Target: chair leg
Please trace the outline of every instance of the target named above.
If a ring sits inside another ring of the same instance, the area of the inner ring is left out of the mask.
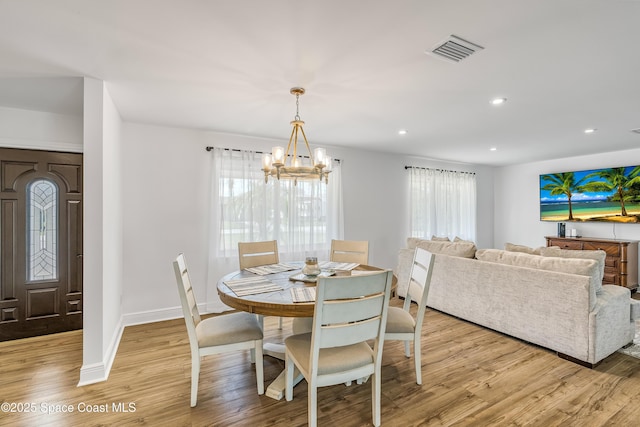
[[[408,358],[410,357],[410,350],[409,341],[404,341],[405,356]]]
[[[280,330],[282,330],[283,326],[283,318],[281,317],[279,317],[278,328]]]
[[[317,386],[310,384],[308,386],[308,423],[309,427],[317,427]]]
[[[421,365],[421,349],[420,344],[421,344],[419,339],[415,339],[414,342],[414,358],[415,362],[416,380],[417,384],[420,385],[422,384]]]
[[[372,388],[372,413],[373,423],[376,427],[380,426],[381,422],[380,420],[381,416],[380,404],[381,396],[381,378],[380,372],[376,372],[372,375],[373,379],[371,386]]]
[[[198,384],[199,380],[200,364],[200,354],[192,354],[192,361],[191,384],[191,401],[190,406],[195,407],[197,403]]]
[[[294,369],[295,365],[293,361],[288,354],[285,354],[285,397],[286,401],[291,401],[293,398],[293,393]]]
[[[263,354],[263,340],[259,340],[255,342],[255,347],[256,348],[252,349],[252,354],[255,354],[255,365],[257,382],[258,394],[260,395],[264,394],[264,377]]]

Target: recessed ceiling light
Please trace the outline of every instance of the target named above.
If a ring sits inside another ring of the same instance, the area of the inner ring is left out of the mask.
[[[589,134],[593,133],[597,130],[594,128],[589,128],[584,130],[584,133]]]
[[[491,99],[491,104],[494,105],[500,105],[506,102],[508,100],[505,98],[496,98],[492,100]]]
[[[405,135],[409,132],[405,129],[402,129],[398,131],[398,134],[401,135]]]
[[[492,147],[488,150],[493,151],[497,151],[497,147]]]

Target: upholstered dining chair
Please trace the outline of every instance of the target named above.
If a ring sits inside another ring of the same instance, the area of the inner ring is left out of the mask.
[[[422,384],[421,363],[421,333],[426,307],[435,256],[431,253],[421,248],[416,248],[412,265],[407,292],[402,308],[396,307],[390,307],[388,313],[385,340],[399,340],[404,341],[405,356],[410,358],[410,341],[414,342],[414,358],[417,384]],[[415,320],[410,313],[410,308],[412,300],[418,304],[417,314]]]
[[[330,261],[338,262],[357,263],[365,265],[368,264],[368,254],[369,242],[367,241],[332,240],[331,244]]]
[[[240,269],[241,270],[252,267],[279,263],[279,254],[276,240],[269,241],[249,242],[238,242],[239,265]]]
[[[381,366],[381,361],[388,306],[393,275],[391,271],[381,271],[365,275],[319,278],[316,287],[316,298],[312,332],[292,335],[285,339],[286,400],[291,401],[293,397],[293,387],[294,367],[297,367],[308,383],[308,425],[314,427],[317,423],[317,405],[318,387],[345,383],[371,376],[373,422],[375,426],[380,426]],[[369,345],[368,340],[373,340],[373,348]]]
[[[245,312],[238,312],[202,319],[199,313],[191,283],[184,255],[180,253],[173,264],[190,344],[192,360],[191,383],[191,407],[195,407],[197,403],[197,397],[201,358],[204,356],[221,353],[249,349],[251,353],[251,361],[255,364],[258,394],[264,394],[263,363],[263,332],[256,316]]]

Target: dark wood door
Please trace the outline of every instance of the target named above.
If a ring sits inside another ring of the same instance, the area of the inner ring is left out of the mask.
[[[48,334],[82,328],[82,154],[0,148],[0,341]]]

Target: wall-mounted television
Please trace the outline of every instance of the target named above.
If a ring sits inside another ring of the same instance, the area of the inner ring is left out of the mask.
[[[589,221],[628,223],[640,223],[640,166],[619,167],[545,174],[540,174],[540,221],[547,221],[560,222],[574,221],[578,222]]]

